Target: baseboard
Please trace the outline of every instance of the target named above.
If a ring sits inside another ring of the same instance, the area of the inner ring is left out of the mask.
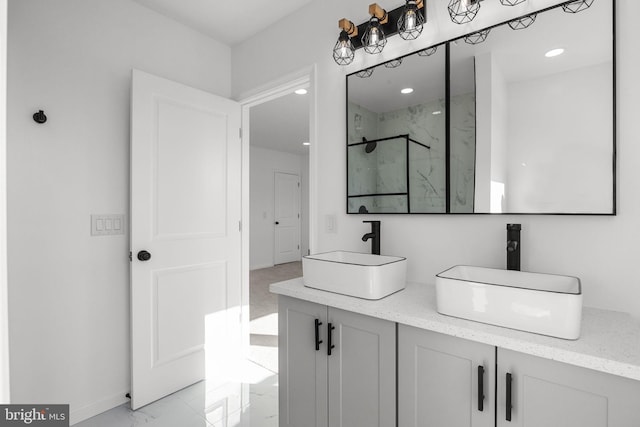
[[[126,397],[127,391],[122,391],[122,392],[107,398],[101,400],[78,409],[71,408],[70,415],[70,425],[73,425],[97,415],[128,402],[130,400]]]
[[[251,271],[259,269],[275,267],[273,263],[269,264],[261,264],[249,266]]]

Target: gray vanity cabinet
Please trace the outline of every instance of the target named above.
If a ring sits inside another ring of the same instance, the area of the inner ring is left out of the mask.
[[[495,347],[404,325],[398,326],[398,427],[494,427],[495,371]]]
[[[497,399],[498,403],[497,427],[640,427],[640,382],[608,374],[511,351],[498,349]],[[508,397],[507,374],[511,377],[511,400],[512,404],[510,422],[506,405]]]
[[[281,427],[345,427],[350,426],[383,427],[394,426],[396,418],[396,328],[395,323],[280,295],[279,300],[279,418]],[[329,337],[329,324],[333,328]],[[329,355],[329,343],[333,346]]]
[[[492,426],[505,427],[640,427],[640,382],[584,368],[474,342],[399,324],[398,331],[398,427],[487,427]],[[484,396],[483,405],[477,399],[482,388]],[[479,372],[484,372],[483,381],[479,381]]]

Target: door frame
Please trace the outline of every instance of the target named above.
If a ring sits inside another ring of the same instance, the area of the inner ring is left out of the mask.
[[[236,99],[241,103],[242,137],[242,167],[241,212],[242,231],[241,242],[241,290],[242,308],[241,312],[242,322],[242,347],[245,355],[248,356],[250,346],[249,311],[250,231],[250,165],[249,161],[250,143],[250,108],[289,94],[301,87],[309,87],[309,140],[310,144],[309,151],[309,250],[314,253],[318,234],[316,213],[317,197],[317,145],[317,80],[317,66],[313,64],[276,80],[239,95]]]

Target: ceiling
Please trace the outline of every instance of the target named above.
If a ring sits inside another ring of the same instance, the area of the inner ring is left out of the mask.
[[[314,0],[253,0],[249,1],[231,0],[133,0],[138,3],[201,32],[229,46],[233,46],[244,41]]]
[[[309,95],[298,95],[294,93],[269,101],[251,108],[250,113],[250,136],[251,146],[257,146],[268,149],[302,155],[307,155],[310,147],[302,145],[302,142],[309,141]]]

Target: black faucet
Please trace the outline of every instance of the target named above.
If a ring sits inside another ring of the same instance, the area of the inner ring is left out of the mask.
[[[520,238],[521,224],[507,224],[507,270],[513,270],[520,271],[520,263],[521,245]]]
[[[366,234],[362,236],[362,241],[366,242],[367,240],[372,239],[371,248],[371,253],[375,255],[380,255],[380,221],[363,221],[363,223],[371,223],[371,232]]]

